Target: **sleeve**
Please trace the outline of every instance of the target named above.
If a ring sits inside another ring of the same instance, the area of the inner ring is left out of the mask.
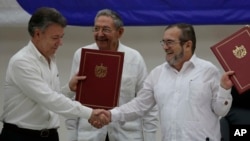
[[[36,62],[31,62],[33,61],[22,59],[24,60],[17,60],[12,64],[12,68],[10,73],[12,73],[12,79],[17,86],[22,90],[25,95],[37,103],[50,110],[65,117],[80,117],[88,119],[91,115],[92,109],[85,106],[82,106],[79,102],[73,101],[63,95],[63,94],[56,91],[52,89],[51,88],[45,80],[41,76],[42,72],[41,71],[41,67],[37,66]]]
[[[231,89],[227,90],[223,89],[225,88],[219,87],[219,89],[217,97],[214,99],[213,100],[213,111],[214,111],[216,115],[224,117],[222,116],[224,116],[228,113],[231,107],[232,103],[232,97],[230,93]]]
[[[78,135],[78,130],[79,118],[69,118],[65,120],[65,126],[67,130],[67,133],[68,141],[77,141]],[[75,53],[73,58],[71,71],[70,76],[70,78],[75,75],[79,71],[80,57],[81,50],[79,48]],[[72,96],[71,94],[71,99],[74,100],[75,100],[75,94],[74,92]]]
[[[232,97],[230,93],[231,89],[227,90],[226,90],[220,86],[220,80],[221,76],[219,71],[217,70],[211,70],[212,73],[210,73],[210,78],[212,78],[212,91],[213,95],[212,100],[212,109],[214,113],[218,116],[225,116],[229,111],[231,107],[232,103]]]
[[[111,110],[111,118],[112,122],[118,122],[116,121],[122,122],[131,121],[143,116],[147,116],[146,115],[156,104],[154,97],[152,90],[153,91],[149,86],[150,84],[151,83],[147,82],[148,78],[145,82],[144,86],[138,93],[139,95],[127,103],[115,108]],[[154,131],[155,127],[154,125],[153,128],[151,127],[152,130],[150,131]]]
[[[144,141],[149,141],[156,140],[156,133],[158,129],[159,120],[158,117],[158,110],[157,106],[155,106],[148,112],[147,112],[145,116],[144,115],[142,119],[143,127],[143,131]],[[139,65],[141,69],[140,70],[138,76],[137,88],[137,92],[143,87],[143,83],[145,79],[147,76],[147,71],[145,63],[141,57],[140,65]],[[140,94],[139,92],[138,95]]]
[[[71,91],[68,84],[67,84],[61,88],[62,93],[67,97],[73,99],[75,95],[75,93]]]

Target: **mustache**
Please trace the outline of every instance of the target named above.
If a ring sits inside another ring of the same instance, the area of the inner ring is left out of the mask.
[[[107,40],[109,40],[105,37],[97,37],[96,40],[101,40],[99,41]]]

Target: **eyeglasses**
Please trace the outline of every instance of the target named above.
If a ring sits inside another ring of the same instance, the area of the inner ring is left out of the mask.
[[[112,29],[108,27],[93,27],[92,31],[96,33],[100,31],[104,34],[108,34],[112,32]]]
[[[161,40],[160,43],[162,47],[166,46],[171,47],[173,47],[175,44],[183,42],[184,41],[180,41],[168,40]]]

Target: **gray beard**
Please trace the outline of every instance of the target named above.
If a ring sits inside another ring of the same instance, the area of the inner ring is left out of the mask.
[[[166,61],[172,66],[173,66],[179,63],[182,59],[184,55],[184,51],[182,50],[180,53],[175,56],[170,60]]]

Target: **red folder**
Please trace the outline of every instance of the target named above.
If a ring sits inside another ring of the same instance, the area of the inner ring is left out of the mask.
[[[117,106],[119,97],[121,80],[122,73],[123,67],[124,56],[124,52],[104,51],[100,50],[88,49],[83,48],[82,51],[79,70],[79,75],[88,77],[84,80],[79,82],[77,87],[76,96],[76,100],[80,101],[84,105],[96,109],[105,109],[107,110]]]
[[[227,71],[231,70],[235,71],[235,75],[232,76],[231,79],[239,94],[241,94],[246,91],[250,89],[250,27],[246,26],[245,26],[229,36],[224,39],[218,43],[211,47],[211,49],[214,54],[222,66],[225,71]]]

